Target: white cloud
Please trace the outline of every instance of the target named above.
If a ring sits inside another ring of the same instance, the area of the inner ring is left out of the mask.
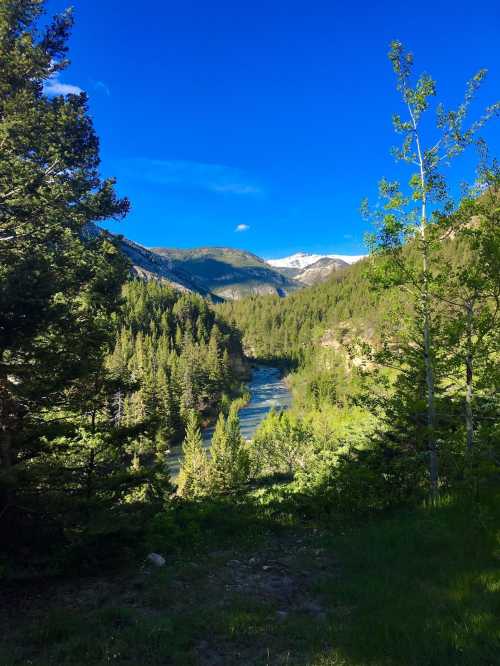
[[[224,165],[181,160],[164,160],[140,158],[125,161],[125,165],[128,175],[139,177],[152,183],[173,187],[194,188],[222,194],[241,195],[258,195],[263,191],[240,169]]]
[[[102,81],[95,81],[94,84],[94,89],[98,90],[102,92],[109,97],[110,95],[111,97],[111,93],[110,89],[107,84]]]
[[[239,183],[231,183],[233,184],[221,185],[215,185],[213,188],[214,191],[223,193],[242,194],[258,194],[261,190],[257,187],[250,185],[243,184]]]
[[[48,79],[44,85],[44,93],[49,96],[65,95],[72,94],[77,95],[82,93],[83,91],[80,87],[70,84],[64,83],[59,80],[59,72],[56,72]]]
[[[249,230],[250,228],[250,226],[246,224],[240,224],[235,228],[235,232],[244,232]]]

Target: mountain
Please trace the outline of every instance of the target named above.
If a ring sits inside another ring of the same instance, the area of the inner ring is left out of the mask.
[[[290,256],[278,259],[272,259],[267,261],[268,264],[276,268],[281,268],[304,269],[322,259],[327,258],[340,260],[350,265],[362,259],[366,255],[340,255],[330,254],[326,255],[322,254],[316,254],[299,252]]]
[[[178,290],[198,293],[215,301],[226,300],[236,300],[251,295],[274,295],[285,296],[301,288],[324,281],[334,271],[345,268],[362,257],[334,255],[321,255],[298,253],[287,258],[267,261],[247,251],[223,247],[204,247],[189,249],[177,249],[161,247],[148,248],[122,236],[110,234],[119,241],[121,250],[131,262],[133,274],[144,279],[159,279],[169,283]],[[105,232],[95,225],[87,225],[85,235],[91,237]]]
[[[264,260],[249,252],[223,247],[204,247],[191,249],[149,248],[119,235],[112,234],[94,224],[87,224],[82,234],[89,239],[102,234],[106,234],[118,241],[120,248],[132,264],[132,271],[137,277],[145,279],[157,279],[167,282],[175,288],[181,291],[197,293],[216,302],[227,299],[234,300],[250,295],[264,295],[271,294],[284,296],[304,286],[270,266]]]
[[[297,281],[304,285],[309,286],[325,281],[334,271],[342,270],[349,267],[349,263],[342,259],[330,257],[322,257],[322,258],[309,265],[303,269],[281,269],[281,271],[286,270],[294,272],[294,274],[289,276],[292,277]]]
[[[184,271],[178,266],[174,266],[173,262],[167,257],[163,255],[125,238],[119,237],[120,245],[122,252],[131,260],[133,273],[137,276],[144,279],[159,279],[167,282],[180,291],[195,292],[207,297],[214,297],[210,290],[203,283],[198,281],[196,277]]]
[[[301,284],[272,267],[266,261],[247,251],[221,247],[204,247],[185,250],[158,247],[148,250],[167,264],[171,272],[176,275],[188,276],[193,283],[200,286],[207,291],[221,298],[235,300],[249,295],[266,294],[275,294],[284,296],[300,288]]]
[[[293,279],[305,286],[309,286],[315,284],[325,281],[334,271],[344,269],[362,259],[365,255],[323,255],[300,252],[285,258],[268,260],[267,263],[287,277]]]

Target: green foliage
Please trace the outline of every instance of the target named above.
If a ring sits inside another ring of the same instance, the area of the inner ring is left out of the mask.
[[[113,180],[100,180],[98,142],[90,119],[86,94],[46,97],[43,84],[66,67],[66,43],[72,23],[71,12],[65,12],[40,28],[43,1],[17,0],[0,7],[0,146],[0,311],[0,534],[2,546],[16,553],[20,545],[32,543],[45,551],[75,552],[87,543],[90,560],[100,533],[103,543],[117,539],[116,526],[120,525],[126,542],[127,518],[163,506],[171,491],[165,457],[171,442],[183,437],[187,417],[192,409],[208,418],[219,409],[224,394],[231,395],[239,385],[234,366],[242,368],[239,336],[199,296],[181,294],[157,282],[126,282],[130,268],[112,237],[93,224],[102,220],[121,217],[128,211],[128,201],[115,196]]]
[[[240,432],[240,427],[237,404],[232,404],[227,420],[221,412],[217,421],[211,444],[210,477],[210,492],[215,493],[224,493],[241,491],[250,478],[250,461],[248,448]]]
[[[213,247],[204,247],[183,250],[162,248],[155,249],[160,255],[168,259],[173,269],[181,274],[187,274],[194,277],[194,283],[201,286],[209,292],[224,298],[239,298],[262,292],[283,294],[288,293],[300,287],[299,283],[287,278],[260,258],[249,252],[231,248]]]
[[[311,429],[305,424],[303,420],[285,412],[276,412],[272,411],[260,426],[253,440],[251,449],[254,467],[262,472],[283,473],[292,475],[306,464],[306,460],[310,456],[313,437]]]
[[[371,239],[372,257],[331,278],[324,284],[292,295],[283,300],[271,297],[247,299],[217,306],[242,332],[245,351],[256,358],[283,361],[296,371],[289,377],[294,393],[294,408],[314,427],[332,408],[348,414],[356,407],[371,439],[364,438],[362,450],[372,450],[372,457],[365,452],[362,465],[379,465],[378,457],[392,459],[397,468],[380,472],[400,482],[402,492],[395,492],[391,484],[380,483],[380,505],[418,496],[428,487],[437,494],[439,471],[441,488],[458,483],[466,468],[466,451],[477,436],[490,441],[488,458],[497,456],[488,424],[495,418],[498,342],[498,184],[496,167],[483,164],[481,188],[489,193],[478,198],[477,192],[455,210],[440,167],[469,147],[478,130],[499,112],[499,104],[491,105],[480,119],[465,129],[466,114],[486,72],[482,71],[468,84],[463,104],[455,111],[444,112],[442,105],[437,108],[436,136],[427,136],[428,126],[421,121],[431,109],[437,86],[427,74],[412,82],[413,56],[395,41],[389,55],[408,118],[393,116],[395,130],[402,135],[402,144],[393,154],[412,168],[408,191],[398,182],[383,177],[378,186],[382,203],[372,214],[377,230]],[[319,465],[304,485],[313,487],[331,468],[342,465],[332,451],[338,438],[328,429],[313,436],[315,454],[309,457]],[[262,428],[262,441],[271,452],[271,442],[280,441],[278,424],[271,421]],[[345,432],[344,446],[357,448],[358,436]],[[346,466],[346,479],[357,470],[354,463]],[[355,484],[338,482],[346,494]]]
[[[191,410],[210,416],[220,408],[224,393],[233,393],[235,388],[235,373],[233,366],[241,357],[239,335],[220,318],[216,316],[203,298],[193,294],[182,294],[159,282],[129,281],[123,288],[124,303],[120,319],[120,329],[113,352],[108,359],[108,366],[119,376],[131,378],[137,387],[122,398],[122,405],[115,415],[118,422],[141,429],[149,439],[156,440],[165,450],[170,443],[181,438]]]
[[[471,145],[477,132],[494,116],[500,115],[500,101],[488,107],[481,117],[464,130],[464,125],[470,105],[486,74],[485,70],[479,71],[467,85],[464,101],[456,111],[445,111],[441,103],[436,110],[436,131],[432,135],[423,121],[424,114],[431,110],[431,100],[436,94],[436,83],[425,73],[413,82],[413,56],[397,41],[393,41],[389,54],[407,119],[403,120],[398,114],[393,117],[394,130],[403,137],[401,146],[393,149],[394,156],[412,169],[407,195],[398,181],[380,180],[379,192],[382,205],[375,207],[372,217],[377,226],[377,232],[372,238],[372,252],[384,257],[375,276],[385,286],[391,283],[405,288],[414,311],[410,324],[421,352],[426,388],[425,402],[426,416],[425,434],[429,458],[430,493],[436,498],[439,490],[439,449],[436,435],[437,421],[436,404],[438,397],[436,393],[440,378],[438,364],[439,347],[436,341],[436,331],[439,327],[435,298],[443,298],[438,252],[447,235],[440,224],[454,210],[454,203],[448,193],[448,185],[441,169],[442,162],[448,164]],[[383,357],[395,366],[405,364],[405,356],[398,348],[394,354],[390,343],[385,345]],[[473,436],[470,397],[472,385],[468,380],[467,414],[469,449]],[[408,246],[409,240],[419,261],[414,261]]]
[[[43,91],[44,82],[66,67],[66,43],[72,22],[70,11],[57,16],[42,30],[37,30],[44,3],[31,0],[3,3],[0,9],[0,143],[3,149],[0,161],[0,367],[0,498],[2,522],[1,540],[13,544],[54,521],[60,510],[48,497],[57,497],[61,485],[50,483],[54,478],[65,479],[69,505],[82,492],[89,501],[94,497],[94,461],[97,454],[113,462],[120,454],[106,424],[96,418],[113,379],[103,369],[103,359],[114,336],[114,316],[120,306],[120,292],[128,267],[112,240],[93,233],[93,222],[113,217],[120,218],[128,211],[128,201],[116,198],[113,180],[100,180],[98,146],[84,94],[47,98]]]
[[[181,467],[177,481],[177,493],[182,497],[196,499],[203,496],[207,493],[209,485],[209,469],[207,456],[203,446],[202,439],[196,412],[192,411],[189,417],[186,432],[186,436],[183,443],[182,452],[183,457]]]

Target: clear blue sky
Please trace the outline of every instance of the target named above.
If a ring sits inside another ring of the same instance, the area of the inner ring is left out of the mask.
[[[387,54],[389,41],[400,38],[415,54],[417,71],[426,70],[437,79],[439,95],[449,107],[459,103],[466,79],[485,66],[490,73],[474,111],[500,97],[500,1],[492,0],[474,3],[457,0],[424,0],[416,4],[399,0],[302,2],[270,0],[239,1],[73,0],[76,22],[70,45],[71,67],[60,76],[61,82],[86,89],[101,144],[103,174],[117,176],[119,192],[131,198],[132,211],[124,223],[110,227],[143,244],[176,247],[223,245],[245,248],[270,258],[300,250],[357,254],[361,251],[366,224],[358,217],[359,201],[365,196],[375,196],[377,179],[397,173],[388,149],[395,142],[390,115],[400,109]],[[475,157],[461,159],[452,172],[456,181],[473,176]],[[500,118],[484,133],[494,153],[500,153]],[[69,4],[64,0],[48,0],[50,14]],[[250,228],[236,232],[239,224]]]

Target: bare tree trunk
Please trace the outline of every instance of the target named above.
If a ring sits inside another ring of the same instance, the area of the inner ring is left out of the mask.
[[[438,455],[435,434],[436,411],[435,406],[435,384],[432,351],[429,278],[428,251],[427,240],[426,193],[425,167],[415,120],[410,109],[412,120],[414,127],[419,166],[422,195],[420,230],[422,249],[423,277],[422,294],[424,363],[427,393],[427,422],[428,432],[427,437],[429,456],[429,467],[431,494],[431,498],[436,499],[438,492],[439,475],[438,468]]]
[[[473,393],[473,359],[472,336],[473,314],[472,303],[468,302],[466,306],[467,313],[466,336],[466,387],[465,410],[466,434],[466,442],[467,452],[471,453],[474,443],[474,424],[472,403]]]
[[[123,394],[121,389],[116,392],[114,400],[114,406],[115,412],[113,420],[114,420],[115,426],[120,426],[122,422],[123,418]]]

